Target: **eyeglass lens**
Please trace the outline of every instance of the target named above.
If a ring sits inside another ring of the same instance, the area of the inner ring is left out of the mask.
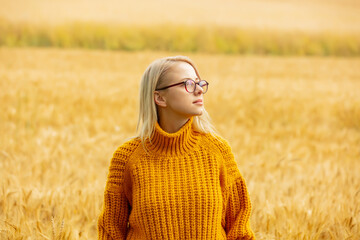
[[[186,90],[191,93],[195,91],[197,83],[196,85],[195,81],[189,79],[189,80],[186,81],[185,86]],[[199,82],[198,84],[202,89],[204,94],[205,93],[207,92],[208,85],[206,81],[203,80]]]

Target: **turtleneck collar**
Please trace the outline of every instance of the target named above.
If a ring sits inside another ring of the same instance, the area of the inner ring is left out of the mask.
[[[162,154],[169,154],[174,155],[186,152],[193,148],[195,146],[199,133],[192,128],[193,118],[192,116],[177,132],[173,133],[168,133],[163,130],[156,121],[155,129],[150,141],[146,141],[146,147],[150,150]]]

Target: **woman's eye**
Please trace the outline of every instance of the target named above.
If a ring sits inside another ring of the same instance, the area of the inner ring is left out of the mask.
[[[194,82],[192,81],[187,81],[186,84],[188,86],[193,86],[194,84]]]

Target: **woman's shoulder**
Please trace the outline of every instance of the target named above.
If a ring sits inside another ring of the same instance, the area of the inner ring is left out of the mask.
[[[209,141],[209,143],[212,145],[220,151],[222,152],[226,152],[231,151],[231,148],[227,140],[224,139],[224,138],[217,134],[213,133],[208,133],[203,136]]]
[[[235,161],[235,157],[229,144],[227,140],[218,135],[214,135],[210,134],[211,135],[207,135],[208,139],[214,144],[222,156],[220,164],[221,168],[220,169],[221,174],[227,179],[226,181],[230,183],[232,183],[236,178],[241,177],[241,174],[237,165],[237,162]],[[225,183],[226,186],[229,183]]]
[[[121,155],[129,157],[137,148],[141,143],[141,141],[138,137],[135,137],[128,139],[115,150],[114,155],[114,156],[119,155]]]

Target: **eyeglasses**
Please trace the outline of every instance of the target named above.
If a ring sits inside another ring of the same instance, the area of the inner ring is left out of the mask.
[[[205,80],[202,80],[198,82],[196,82],[192,79],[186,79],[185,81],[171,85],[162,88],[156,89],[154,90],[163,90],[172,87],[177,86],[183,84],[185,85],[185,88],[188,93],[193,93],[196,89],[196,85],[199,85],[202,89],[203,90],[202,93],[204,94],[207,92],[209,83]]]

